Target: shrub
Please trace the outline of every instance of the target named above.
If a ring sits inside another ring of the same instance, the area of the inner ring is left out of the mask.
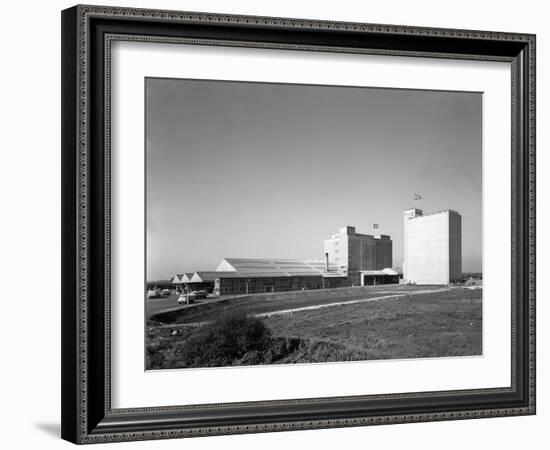
[[[218,320],[202,327],[183,344],[181,354],[182,362],[185,367],[210,367],[230,365],[235,361],[241,359],[246,353],[257,354],[262,352],[270,345],[271,337],[271,332],[260,319],[240,314],[223,314]]]
[[[276,362],[286,357],[299,349],[300,345],[302,344],[302,340],[296,338],[288,337],[279,337],[272,340],[270,347],[264,354],[265,363],[271,364]]]
[[[147,366],[149,370],[162,369],[165,359],[163,355],[160,350],[159,346],[153,345],[147,345]]]

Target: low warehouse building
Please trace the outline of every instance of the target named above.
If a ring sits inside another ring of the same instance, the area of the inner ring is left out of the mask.
[[[234,294],[244,294],[301,290],[321,289],[345,284],[343,275],[328,278],[324,278],[324,263],[320,261],[312,261],[285,259],[259,259],[225,258],[216,269],[219,274],[213,291],[219,295]]]
[[[361,286],[372,286],[388,284],[399,284],[399,276],[398,272],[389,268],[385,269],[381,270],[362,271],[360,272],[361,278]]]
[[[192,274],[188,283],[186,283],[187,288],[191,291],[198,290],[204,290],[210,293],[214,293],[215,284],[216,280],[223,276],[227,275],[231,275],[231,273],[227,274],[223,272],[211,271],[199,271]]]
[[[171,280],[172,287],[176,289],[179,292],[183,292],[184,289],[187,284],[190,283],[193,273],[184,273],[182,274],[176,274]]]
[[[178,275],[188,290],[206,290],[217,295],[244,295],[248,294],[318,289],[399,283],[398,273],[390,269],[392,262],[392,242],[389,236],[385,235],[372,236],[355,233],[355,227],[346,226],[324,243],[325,257],[322,261],[287,259],[227,258],[222,260],[215,271]]]

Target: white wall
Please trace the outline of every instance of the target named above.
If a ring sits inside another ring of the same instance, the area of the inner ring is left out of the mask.
[[[1,85],[2,139],[0,188],[2,215],[0,235],[2,303],[2,366],[0,387],[2,419],[1,443],[4,448],[72,448],[58,438],[60,385],[59,372],[60,203],[59,104],[60,23],[59,10],[72,5],[71,1],[48,1],[8,2],[3,4]],[[284,0],[260,2],[249,0],[156,0],[108,0],[105,4],[326,19],[526,32],[538,33],[538,171],[541,175],[550,170],[548,129],[550,96],[549,79],[550,30],[547,24],[548,14],[542,1],[490,1],[466,0],[455,2],[395,0],[391,2],[311,1]],[[548,375],[550,328],[543,325],[550,312],[547,300],[550,296],[548,285],[539,284],[539,298],[538,365],[539,379],[539,416],[391,426],[204,438],[182,441],[145,442],[113,445],[104,448],[160,449],[169,448],[204,449],[311,448],[319,449],[354,448],[460,449],[469,448],[542,448],[547,439],[547,426],[550,421]],[[550,226],[547,200],[542,193],[550,191],[550,177],[539,176],[539,254],[549,250],[548,234],[542,232]],[[546,259],[539,258],[539,273],[546,274],[550,269]],[[27,283],[31,273],[33,284]]]
[[[450,280],[450,226],[449,212],[422,215],[415,218],[405,220],[405,241],[407,260],[403,279],[418,284],[448,284]]]

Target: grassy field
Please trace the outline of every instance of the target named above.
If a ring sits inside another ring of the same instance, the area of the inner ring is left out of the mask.
[[[228,297],[189,306],[185,306],[163,313],[151,314],[150,324],[175,324],[194,323],[212,320],[218,316],[227,312],[249,314],[266,314],[271,312],[334,303],[334,302],[373,298],[387,295],[413,293],[419,291],[440,290],[442,286],[422,286],[388,285],[389,286],[366,287],[352,287],[335,289],[300,291],[285,292],[265,294],[258,294],[236,297]]]
[[[231,365],[274,364],[456,356],[480,355],[482,351],[482,289],[455,288],[443,290],[439,287],[403,286],[381,286],[376,288],[354,288],[325,291],[312,291],[251,296],[203,305],[153,317],[147,329],[149,369]],[[226,340],[223,327],[215,321],[230,314],[235,317],[255,317],[251,331],[239,322],[232,322]],[[227,347],[230,340],[232,353],[218,359],[217,349]],[[235,336],[235,329],[242,325],[250,335],[243,341],[242,336]],[[192,346],[202,349],[201,355],[190,356]]]

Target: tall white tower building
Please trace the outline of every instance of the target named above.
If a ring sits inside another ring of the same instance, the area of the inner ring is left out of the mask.
[[[450,210],[424,215],[420,209],[411,209],[404,211],[404,248],[403,277],[405,281],[418,284],[448,284],[455,281],[459,281],[462,277],[461,216],[457,212]]]

